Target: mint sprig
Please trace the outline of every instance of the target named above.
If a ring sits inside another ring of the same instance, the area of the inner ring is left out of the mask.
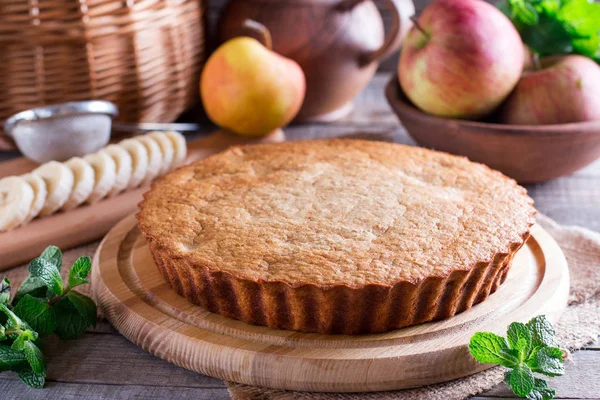
[[[10,293],[11,287],[10,282],[6,277],[1,281],[0,282],[0,304],[7,304],[9,301],[10,297]]]
[[[62,253],[58,247],[51,246],[29,264],[29,276],[18,289],[11,303],[10,300],[11,284],[5,277],[0,283],[0,372],[12,371],[17,373],[22,382],[33,388],[41,388],[45,385],[46,369],[46,360],[40,348],[40,339],[54,333],[62,339],[74,339],[80,336],[88,327],[96,325],[96,306],[90,298],[72,289],[78,286],[89,283],[88,276],[91,270],[91,260],[88,256],[79,258],[70,269],[67,282],[63,282],[60,273],[62,266]]]
[[[586,0],[503,0],[496,6],[509,17],[519,32],[524,43],[528,45],[533,52],[543,56],[574,53],[587,56],[600,63],[600,3]]]
[[[472,356],[481,363],[496,364],[503,366],[509,369],[505,374],[504,381],[511,388],[515,395],[533,400],[545,400],[554,399],[555,391],[549,387],[546,381],[534,374],[540,374],[552,377],[564,374],[563,356],[564,352],[559,348],[555,336],[555,330],[549,321],[543,315],[534,318],[526,324],[515,322],[508,327],[506,339],[491,332],[478,332],[473,335],[469,344],[469,349]]]

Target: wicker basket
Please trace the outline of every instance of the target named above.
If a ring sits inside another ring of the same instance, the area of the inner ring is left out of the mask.
[[[197,100],[200,69],[204,59],[203,0],[0,0],[0,123],[16,112],[43,105],[83,99],[104,99],[116,103],[120,111],[120,120],[126,122],[170,122]],[[0,148],[10,148],[11,144],[0,134]]]

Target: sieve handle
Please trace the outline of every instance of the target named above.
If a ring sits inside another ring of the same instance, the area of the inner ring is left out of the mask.
[[[194,132],[200,131],[199,125],[194,123],[147,123],[127,124],[123,124],[113,123],[113,129],[117,131],[128,132],[141,132],[164,131]]]

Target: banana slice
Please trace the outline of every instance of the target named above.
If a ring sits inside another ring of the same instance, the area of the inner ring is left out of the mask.
[[[112,158],[116,166],[116,178],[113,187],[107,196],[111,197],[117,195],[126,189],[130,182],[132,175],[132,167],[133,163],[132,158],[128,151],[123,148],[116,145],[109,145],[104,149]]]
[[[63,163],[73,172],[74,178],[74,184],[69,198],[62,208],[62,210],[67,211],[77,208],[87,200],[93,191],[95,184],[95,172],[91,165],[83,159],[78,157],[74,157]]]
[[[148,167],[148,152],[143,144],[136,140],[132,139],[127,139],[120,142],[118,146],[124,149],[130,154],[132,161],[132,171],[130,180],[127,188],[130,189],[137,188],[144,181]]]
[[[29,214],[34,197],[34,192],[31,186],[23,178],[12,176],[6,178],[0,179],[0,232],[13,229],[24,223]]]
[[[148,164],[145,177],[142,183],[144,185],[151,182],[159,176],[162,166],[162,155],[161,150],[159,146],[156,141],[149,137],[144,135],[133,138],[145,146],[148,154]]]
[[[46,184],[47,194],[45,203],[39,215],[44,216],[52,214],[61,208],[68,200],[73,188],[74,178],[73,173],[68,167],[61,163],[56,161],[50,161],[34,170],[33,173],[43,179]]]
[[[29,173],[21,177],[32,187],[34,195],[32,203],[27,217],[24,222],[24,224],[29,222],[38,216],[44,206],[48,194],[46,184],[42,178],[37,175]]]
[[[171,170],[172,170],[180,166],[184,163],[187,156],[187,144],[185,138],[181,133],[174,131],[168,131],[164,133],[169,139],[172,142],[174,150],[173,163],[172,161]]]
[[[159,146],[161,151],[162,157],[161,169],[160,170],[159,175],[163,175],[167,173],[171,168],[173,162],[174,154],[174,148],[173,144],[169,138],[165,134],[161,132],[151,132],[147,136],[155,140]]]
[[[116,179],[116,163],[108,153],[104,150],[101,150],[96,153],[85,156],[84,160],[90,164],[94,170],[95,176],[95,183],[92,192],[86,201],[90,204],[93,204],[105,198],[115,185]]]

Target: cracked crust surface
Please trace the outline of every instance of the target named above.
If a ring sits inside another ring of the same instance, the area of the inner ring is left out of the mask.
[[[158,242],[174,256],[211,269],[225,271],[246,279],[265,281],[280,281],[292,284],[346,285],[354,287],[370,284],[392,285],[400,280],[414,282],[429,276],[444,276],[454,269],[467,269],[478,262],[491,260],[496,253],[509,251],[510,243],[519,242],[532,225],[533,203],[521,186],[497,172],[463,158],[418,148],[386,143],[349,140],[318,141],[237,147],[174,172],[157,182],[145,197],[138,217],[143,234]]]
[[[354,334],[380,332],[452,316],[486,299],[505,280],[512,258],[526,240],[536,212],[524,188],[494,170],[461,157],[403,145],[355,140],[323,140],[237,147],[172,172],[153,184],[140,205],[139,226],[148,243],[156,264],[168,283],[181,295],[213,312],[252,324],[308,332]]]

